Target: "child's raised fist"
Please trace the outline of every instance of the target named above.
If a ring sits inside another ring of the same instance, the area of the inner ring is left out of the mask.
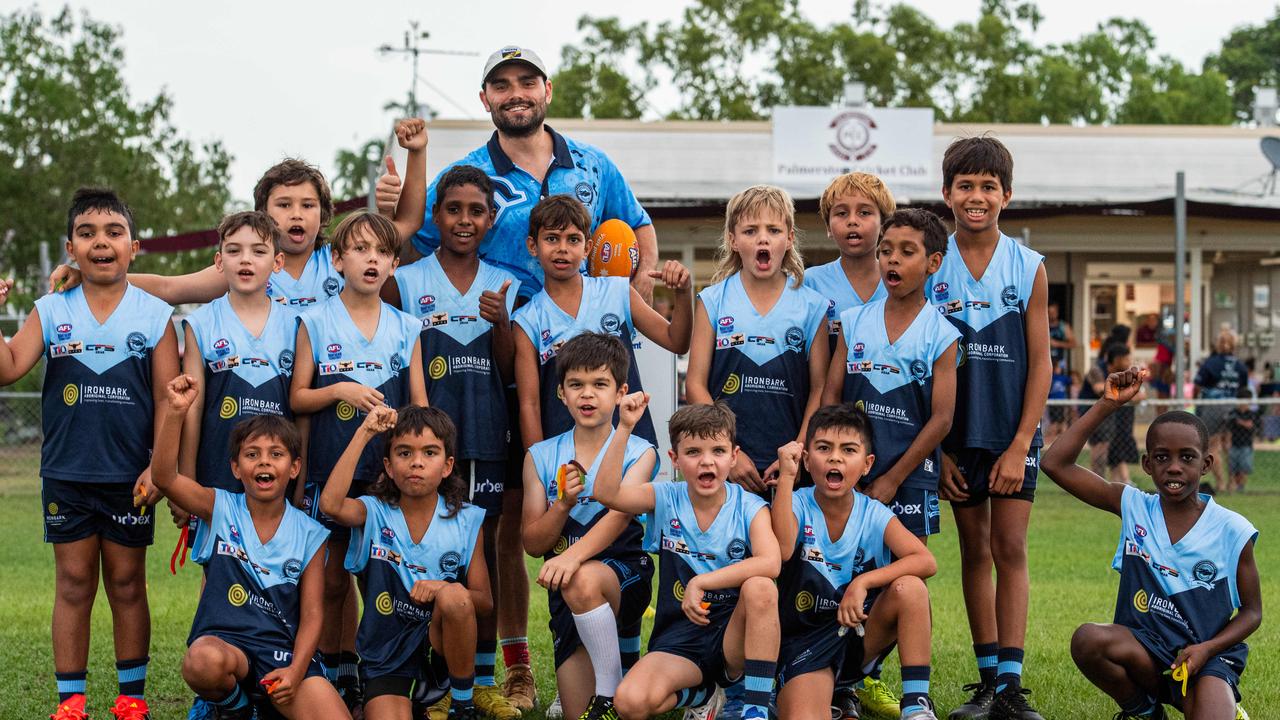
[[[167,397],[170,408],[177,413],[184,413],[194,402],[197,396],[197,388],[194,380],[190,375],[180,374],[167,384]]]
[[[803,444],[798,441],[792,441],[778,449],[779,473],[791,477],[795,477],[798,471],[804,448]]]
[[[412,118],[399,121],[396,128],[395,133],[400,146],[412,152],[422,150],[426,148],[428,140],[425,120],[419,118]]]
[[[10,279],[6,279],[4,280],[0,280],[0,304],[6,304],[10,290],[14,287],[14,280]]]
[[[641,419],[649,401],[649,394],[642,391],[625,395],[618,406],[619,414],[619,424],[633,429]]]
[[[1149,374],[1145,368],[1134,366],[1126,370],[1110,374],[1107,379],[1104,395],[1106,399],[1122,405],[1131,401],[1141,389],[1142,384]]]
[[[371,435],[377,435],[394,427],[397,421],[397,411],[389,406],[379,405],[373,407],[366,415],[360,429]]]

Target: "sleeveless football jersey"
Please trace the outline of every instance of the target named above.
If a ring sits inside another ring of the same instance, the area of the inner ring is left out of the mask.
[[[659,581],[657,587],[656,615],[651,638],[659,637],[666,628],[681,621],[688,622],[681,608],[685,587],[694,576],[710,572],[751,556],[749,527],[758,512],[767,506],[763,500],[734,484],[725,483],[725,501],[711,525],[704,531],[700,530],[685,482],[654,483],[655,508],[650,517],[645,550],[659,554]],[[722,620],[730,614],[738,599],[739,587],[705,592],[704,601],[711,603],[709,610],[714,622]]]
[[[161,300],[130,284],[106,322],[99,324],[87,304],[82,286],[41,297],[35,302],[42,328],[46,365],[42,394],[43,437],[40,476],[60,480],[97,483],[133,483],[149,464],[152,449],[154,411],[152,369],[152,356],[168,325],[173,309]]]
[[[847,310],[842,316],[842,330],[847,348],[842,400],[854,403],[866,412],[873,428],[875,462],[867,477],[868,483],[894,466],[907,450],[932,414],[933,364],[960,337],[960,333],[926,302],[896,343],[889,344],[884,318],[885,301],[881,300]],[[934,448],[921,464],[909,473],[902,486],[936,491],[940,472],[940,448]]]
[[[274,535],[265,544],[260,540],[243,493],[232,493],[218,489],[215,493],[213,515],[192,551],[192,559],[205,567],[205,582],[193,622],[188,644],[205,635],[213,635],[241,646],[274,647],[291,655],[298,626],[300,609],[299,578],[308,565],[323,549],[329,532],[303,512],[286,503],[283,517]],[[277,656],[280,666],[289,665],[289,658]]]
[[[513,320],[524,332],[538,353],[542,428],[544,437],[551,437],[573,429],[574,422],[563,401],[559,398],[555,358],[560,347],[567,341],[584,332],[591,331],[617,336],[627,348],[630,359],[627,381],[629,393],[643,390],[634,353],[639,338],[633,326],[630,309],[631,289],[627,278],[601,277],[583,277],[583,290],[576,318],[567,314],[543,291],[538,292],[528,303],[516,311]],[[656,431],[647,408],[635,429],[636,435],[657,446]]]
[[[336,269],[332,262],[331,246],[327,244],[315,248],[311,256],[304,267],[302,274],[296,279],[284,270],[274,271],[266,287],[267,295],[279,303],[297,308],[305,308],[337,296],[345,284],[343,277]]]
[[[413,586],[418,580],[440,580],[464,583],[484,517],[483,509],[464,504],[453,517],[449,517],[444,498],[438,496],[435,513],[420,542],[414,544],[402,510],[367,494],[357,499],[366,507],[366,520],[362,528],[353,528],[345,562],[346,570],[361,575],[364,609],[357,633],[357,649],[363,662],[379,668],[400,667],[409,662],[421,649],[426,639],[432,614],[432,606],[419,605],[409,597]]]
[[[420,320],[423,366],[429,403],[450,415],[458,429],[458,459],[503,460],[507,457],[508,414],[503,383],[493,361],[493,325],[479,316],[479,297],[484,290],[498,292],[505,281],[513,281],[507,293],[507,313],[511,314],[519,286],[512,274],[482,261],[470,288],[464,293],[459,292],[442,269],[435,253],[398,269],[394,277],[399,287],[402,310]]]
[[[192,330],[198,347],[187,350],[201,353],[204,368],[205,398],[200,428],[196,479],[203,485],[241,493],[244,485],[232,475],[228,456],[230,434],[236,424],[257,415],[274,415],[292,419],[289,403],[289,389],[297,332],[297,313],[288,307],[272,304],[267,321],[260,335],[255,336],[242,324],[225,295],[193,312],[185,321]]]
[[[803,634],[814,629],[836,624],[836,611],[849,583],[857,576],[888,565],[892,560],[890,551],[884,542],[885,529],[894,515],[885,505],[860,493],[854,492],[852,508],[840,538],[833,541],[829,536],[825,517],[814,496],[812,487],[793,491],[792,510],[798,524],[798,532],[792,556],[782,567],[778,582],[781,626],[784,634]]]
[[[940,270],[926,282],[927,298],[962,334],[957,349],[957,394],[953,426],[943,446],[948,449],[979,448],[1001,452],[1012,442],[1020,423],[1028,364],[1025,325],[1025,314],[1043,256],[1002,234],[981,279],[973,279],[952,234]],[[1038,426],[1030,446],[1037,449],[1043,443]]]
[[[776,459],[778,448],[797,438],[810,392],[808,361],[810,346],[815,335],[825,322],[828,300],[806,287],[794,288],[789,280],[774,306],[763,317],[757,313],[746,294],[738,273],[705,289],[699,295],[715,333],[715,342],[707,385],[713,400],[724,400],[737,416],[737,442],[761,472]]]
[[[587,470],[583,490],[565,522],[556,545],[543,559],[549,559],[562,553],[569,547],[584,537],[607,512],[607,508],[594,499],[593,490],[601,462],[614,438],[612,431],[608,440]],[[559,468],[574,459],[575,452],[573,434],[572,430],[535,444],[528,449],[546,496],[548,509],[558,498],[557,475]],[[625,528],[608,548],[598,554],[598,558],[623,558],[643,552],[642,545],[643,528],[634,516]],[[655,446],[641,438],[633,435],[628,438],[623,463],[622,476],[647,452],[653,450]],[[649,482],[658,474],[656,459]]]
[[[309,309],[300,317],[306,327],[316,368],[313,386],[320,388],[342,382],[357,382],[382,392],[386,406],[398,409],[409,403],[409,372],[414,347],[418,341],[420,324],[410,316],[386,304],[382,304],[379,325],[371,342],[362,335],[340,298]],[[307,469],[309,481],[323,484],[363,420],[363,413],[345,401],[340,401],[311,415]],[[369,443],[362,455],[354,476],[354,481],[367,483],[376,479],[382,470],[382,443],[380,438]]]
[[[829,336],[829,353],[834,353],[837,339],[841,332],[841,315],[848,309],[887,298],[887,294],[882,281],[878,283],[870,298],[864,301],[853,288],[838,259],[831,262],[805,269],[803,284],[828,300],[826,317]]]
[[[1121,574],[1114,621],[1131,629],[1145,645],[1174,654],[1183,646],[1207,641],[1224,627],[1240,604],[1236,582],[1239,557],[1246,544],[1256,538],[1257,530],[1242,516],[1215,503],[1212,497],[1200,495],[1206,506],[1196,524],[1175,544],[1170,542],[1159,497],[1128,486],[1123,491],[1121,507],[1121,535],[1111,566]]]

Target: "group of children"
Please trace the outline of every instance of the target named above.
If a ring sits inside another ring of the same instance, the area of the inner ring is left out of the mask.
[[[958,139],[943,156],[943,198],[955,218],[954,235],[929,211],[898,208],[881,180],[861,172],[838,177],[821,196],[820,213],[841,257],[806,272],[796,242],[794,205],[782,189],[756,185],[730,200],[714,283],[694,296],[689,270],[673,261],[650,273],[675,296],[670,321],[648,306],[625,279],[583,276],[592,220],[574,197],[547,196],[532,211],[526,247],[545,273],[544,288],[518,309],[516,278],[476,255],[495,213],[491,180],[475,167],[452,166],[439,178],[432,215],[442,240],[435,254],[398,268],[399,249],[424,213],[425,124],[406,120],[396,131],[409,156],[403,195],[390,214],[352,213],[322,242],[332,209],[327,186],[316,170],[292,160],[268,170],[255,192],[255,209],[225,218],[213,268],[180,279],[126,274],[138,246],[129,208],[109,191],[79,191],[68,214],[69,289],[40,298],[26,325],[0,350],[0,382],[13,382],[45,357],[43,502],[58,571],[53,628],[59,720],[84,719],[89,615],[100,572],[112,607],[119,675],[118,720],[149,718],[143,694],[150,641],[144,560],[155,529],[149,508],[163,493],[205,577],[181,672],[202,711],[218,718],[283,717],[516,717],[534,702],[494,688],[497,605],[523,602],[498,556],[542,556],[561,713],[572,718],[647,718],[684,706],[691,717],[715,718],[732,686],[746,718],[936,718],[929,694],[932,628],[926,579],[937,571],[926,540],[939,531],[940,500],[951,501],[960,538],[962,582],[979,678],[949,718],[1039,719],[1021,682],[1029,589],[1026,536],[1040,465],[1040,419],[1051,380],[1043,258],[999,231],[998,217],[1011,198],[1012,156],[991,137]],[[1262,619],[1251,525],[1195,492],[1212,459],[1195,417],[1166,414],[1148,432],[1145,462],[1159,495],[1109,484],[1073,463],[1090,431],[1142,385],[1137,370],[1113,372],[1100,402],[1045,455],[1045,471],[1072,494],[1122,516],[1125,534],[1114,563],[1122,578],[1115,625],[1084,625],[1071,641],[1079,667],[1132,718],[1160,717],[1167,702],[1201,717],[1233,717],[1246,637]],[[633,357],[638,334],[689,358],[687,401],[669,420],[670,460],[683,482],[657,483],[656,433]],[[900,698],[880,680],[880,666],[896,646],[902,664]],[[168,303],[208,302],[185,319],[182,361]],[[505,497],[522,494],[516,534],[499,532]],[[1179,665],[1193,685],[1180,697],[1159,672]],[[648,653],[640,655],[640,621],[657,595]],[[527,649],[507,667],[528,673]]]

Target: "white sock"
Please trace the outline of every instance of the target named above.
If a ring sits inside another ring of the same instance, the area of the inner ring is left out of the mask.
[[[577,631],[593,665],[595,677],[595,695],[613,697],[622,675],[616,619],[609,604],[605,603],[583,614],[572,614]]]

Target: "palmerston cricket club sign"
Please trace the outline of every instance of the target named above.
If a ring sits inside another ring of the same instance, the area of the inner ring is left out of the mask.
[[[824,185],[833,176],[848,172],[859,171],[875,174],[891,186],[907,184],[918,186],[931,184],[932,169],[933,113],[931,109],[834,108],[824,107],[778,107],[773,110],[772,135],[774,181],[785,186],[801,188],[812,185]]]

